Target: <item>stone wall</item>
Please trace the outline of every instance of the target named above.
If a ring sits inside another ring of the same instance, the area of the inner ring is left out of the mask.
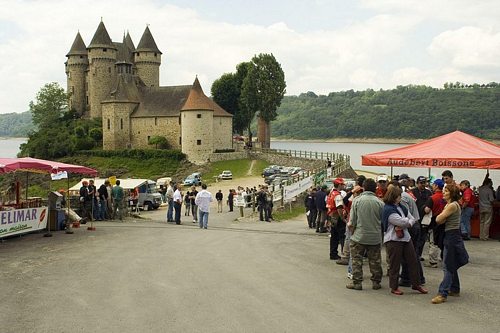
[[[299,167],[305,170],[312,170],[321,168],[326,166],[326,161],[311,159],[301,158],[289,156],[283,153],[261,152],[253,150],[249,152],[250,158],[264,160],[272,164],[290,167]]]
[[[221,117],[213,116],[213,144],[214,150],[233,149],[232,140],[232,117]]]
[[[159,136],[165,137],[173,149],[181,150],[180,139],[180,134],[179,117],[142,117],[140,118],[131,118],[131,140],[132,148],[143,149],[153,148],[148,143],[148,137]]]
[[[90,109],[89,118],[100,118],[102,115],[102,107],[101,102],[108,98],[111,88],[115,82],[116,76],[115,64],[116,60],[116,50],[110,48],[103,52],[104,49],[94,48],[89,51],[89,70],[87,80],[88,78],[89,90],[89,103]]]
[[[210,156],[210,162],[225,161],[231,160],[246,159],[248,158],[248,153],[246,152],[230,152],[226,153],[212,153]]]

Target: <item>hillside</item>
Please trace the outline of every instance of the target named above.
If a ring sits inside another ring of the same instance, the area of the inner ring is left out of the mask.
[[[35,128],[32,122],[31,112],[27,111],[22,113],[16,113],[0,114],[0,137],[27,137],[29,132]]]
[[[328,96],[322,95],[318,96],[312,92],[295,96],[285,96],[278,111],[278,118],[271,123],[272,137],[296,139],[367,138],[394,138],[425,139],[453,131],[457,129],[486,139],[500,140],[500,88],[495,84],[486,88],[478,87],[438,89],[424,86],[399,86],[395,89],[375,91],[370,89],[363,91],[352,91],[332,92]]]

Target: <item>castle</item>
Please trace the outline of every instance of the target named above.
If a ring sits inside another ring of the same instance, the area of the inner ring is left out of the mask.
[[[205,95],[197,78],[192,85],[168,86],[159,86],[159,70],[162,52],[158,48],[149,28],[146,28],[136,49],[128,32],[121,43],[112,41],[102,21],[101,21],[88,47],[78,32],[69,52],[66,56],[67,89],[70,94],[69,106],[84,118],[102,118],[103,150],[110,150],[132,148],[151,148],[148,140],[154,136],[164,136],[172,147],[185,153],[190,161],[200,164],[205,163],[216,150],[232,149],[232,115],[226,111]]]

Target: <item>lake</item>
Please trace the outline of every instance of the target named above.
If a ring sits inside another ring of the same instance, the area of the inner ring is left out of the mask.
[[[365,166],[361,165],[361,156],[366,154],[379,152],[405,146],[408,144],[348,143],[336,143],[305,141],[271,141],[271,148],[278,149],[340,153],[351,156],[351,166],[356,170],[364,170],[370,172],[391,174],[391,167],[369,166]],[[458,182],[466,179],[470,181],[473,186],[481,186],[487,170],[463,169],[450,169],[454,175],[454,179]],[[416,179],[420,175],[428,177],[429,169],[425,168],[402,168],[394,167],[393,174],[397,175],[402,173],[406,173],[411,177]],[[492,179],[495,189],[500,183],[500,170],[490,170],[490,178]],[[440,178],[442,173],[445,169],[439,168],[433,169],[430,172],[434,177]]]
[[[26,142],[28,140],[25,138],[0,138],[0,157],[3,158],[13,158],[17,157],[17,153],[21,150],[19,148],[21,144]]]
[[[296,150],[338,153],[349,155],[351,158],[351,165],[356,170],[365,170],[371,172],[390,174],[390,167],[383,167],[361,166],[361,155],[383,151],[404,146],[406,144],[350,143],[334,143],[306,141],[271,141],[271,148],[277,149]],[[485,175],[486,170],[458,169],[451,169],[457,182],[467,179],[475,186],[481,185]],[[0,157],[15,157],[19,150],[19,145],[26,142],[26,138],[6,138],[0,140]],[[394,168],[394,174],[408,173],[410,177],[416,178],[420,175],[428,176],[429,170],[425,168]],[[490,170],[490,177],[493,181],[495,189],[500,183],[500,170]],[[439,178],[443,169],[431,169],[431,174]]]

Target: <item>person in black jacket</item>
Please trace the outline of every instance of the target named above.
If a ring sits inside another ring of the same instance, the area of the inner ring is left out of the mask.
[[[231,189],[229,191],[227,202],[229,206],[229,212],[231,212],[233,211],[234,203],[234,191],[235,190]]]
[[[327,214],[326,199],[327,195],[328,187],[327,185],[322,185],[321,190],[317,191],[316,196],[317,217],[316,222],[316,232],[320,233],[324,233],[326,232],[326,228],[325,223],[327,219]]]
[[[218,207],[217,211],[218,213],[222,213],[223,195],[222,191],[220,190],[216,193],[215,197],[217,201],[217,207]]]
[[[317,209],[316,204],[316,188],[312,187],[309,191],[308,194],[305,199],[305,204],[308,224],[309,228],[316,228]]]

